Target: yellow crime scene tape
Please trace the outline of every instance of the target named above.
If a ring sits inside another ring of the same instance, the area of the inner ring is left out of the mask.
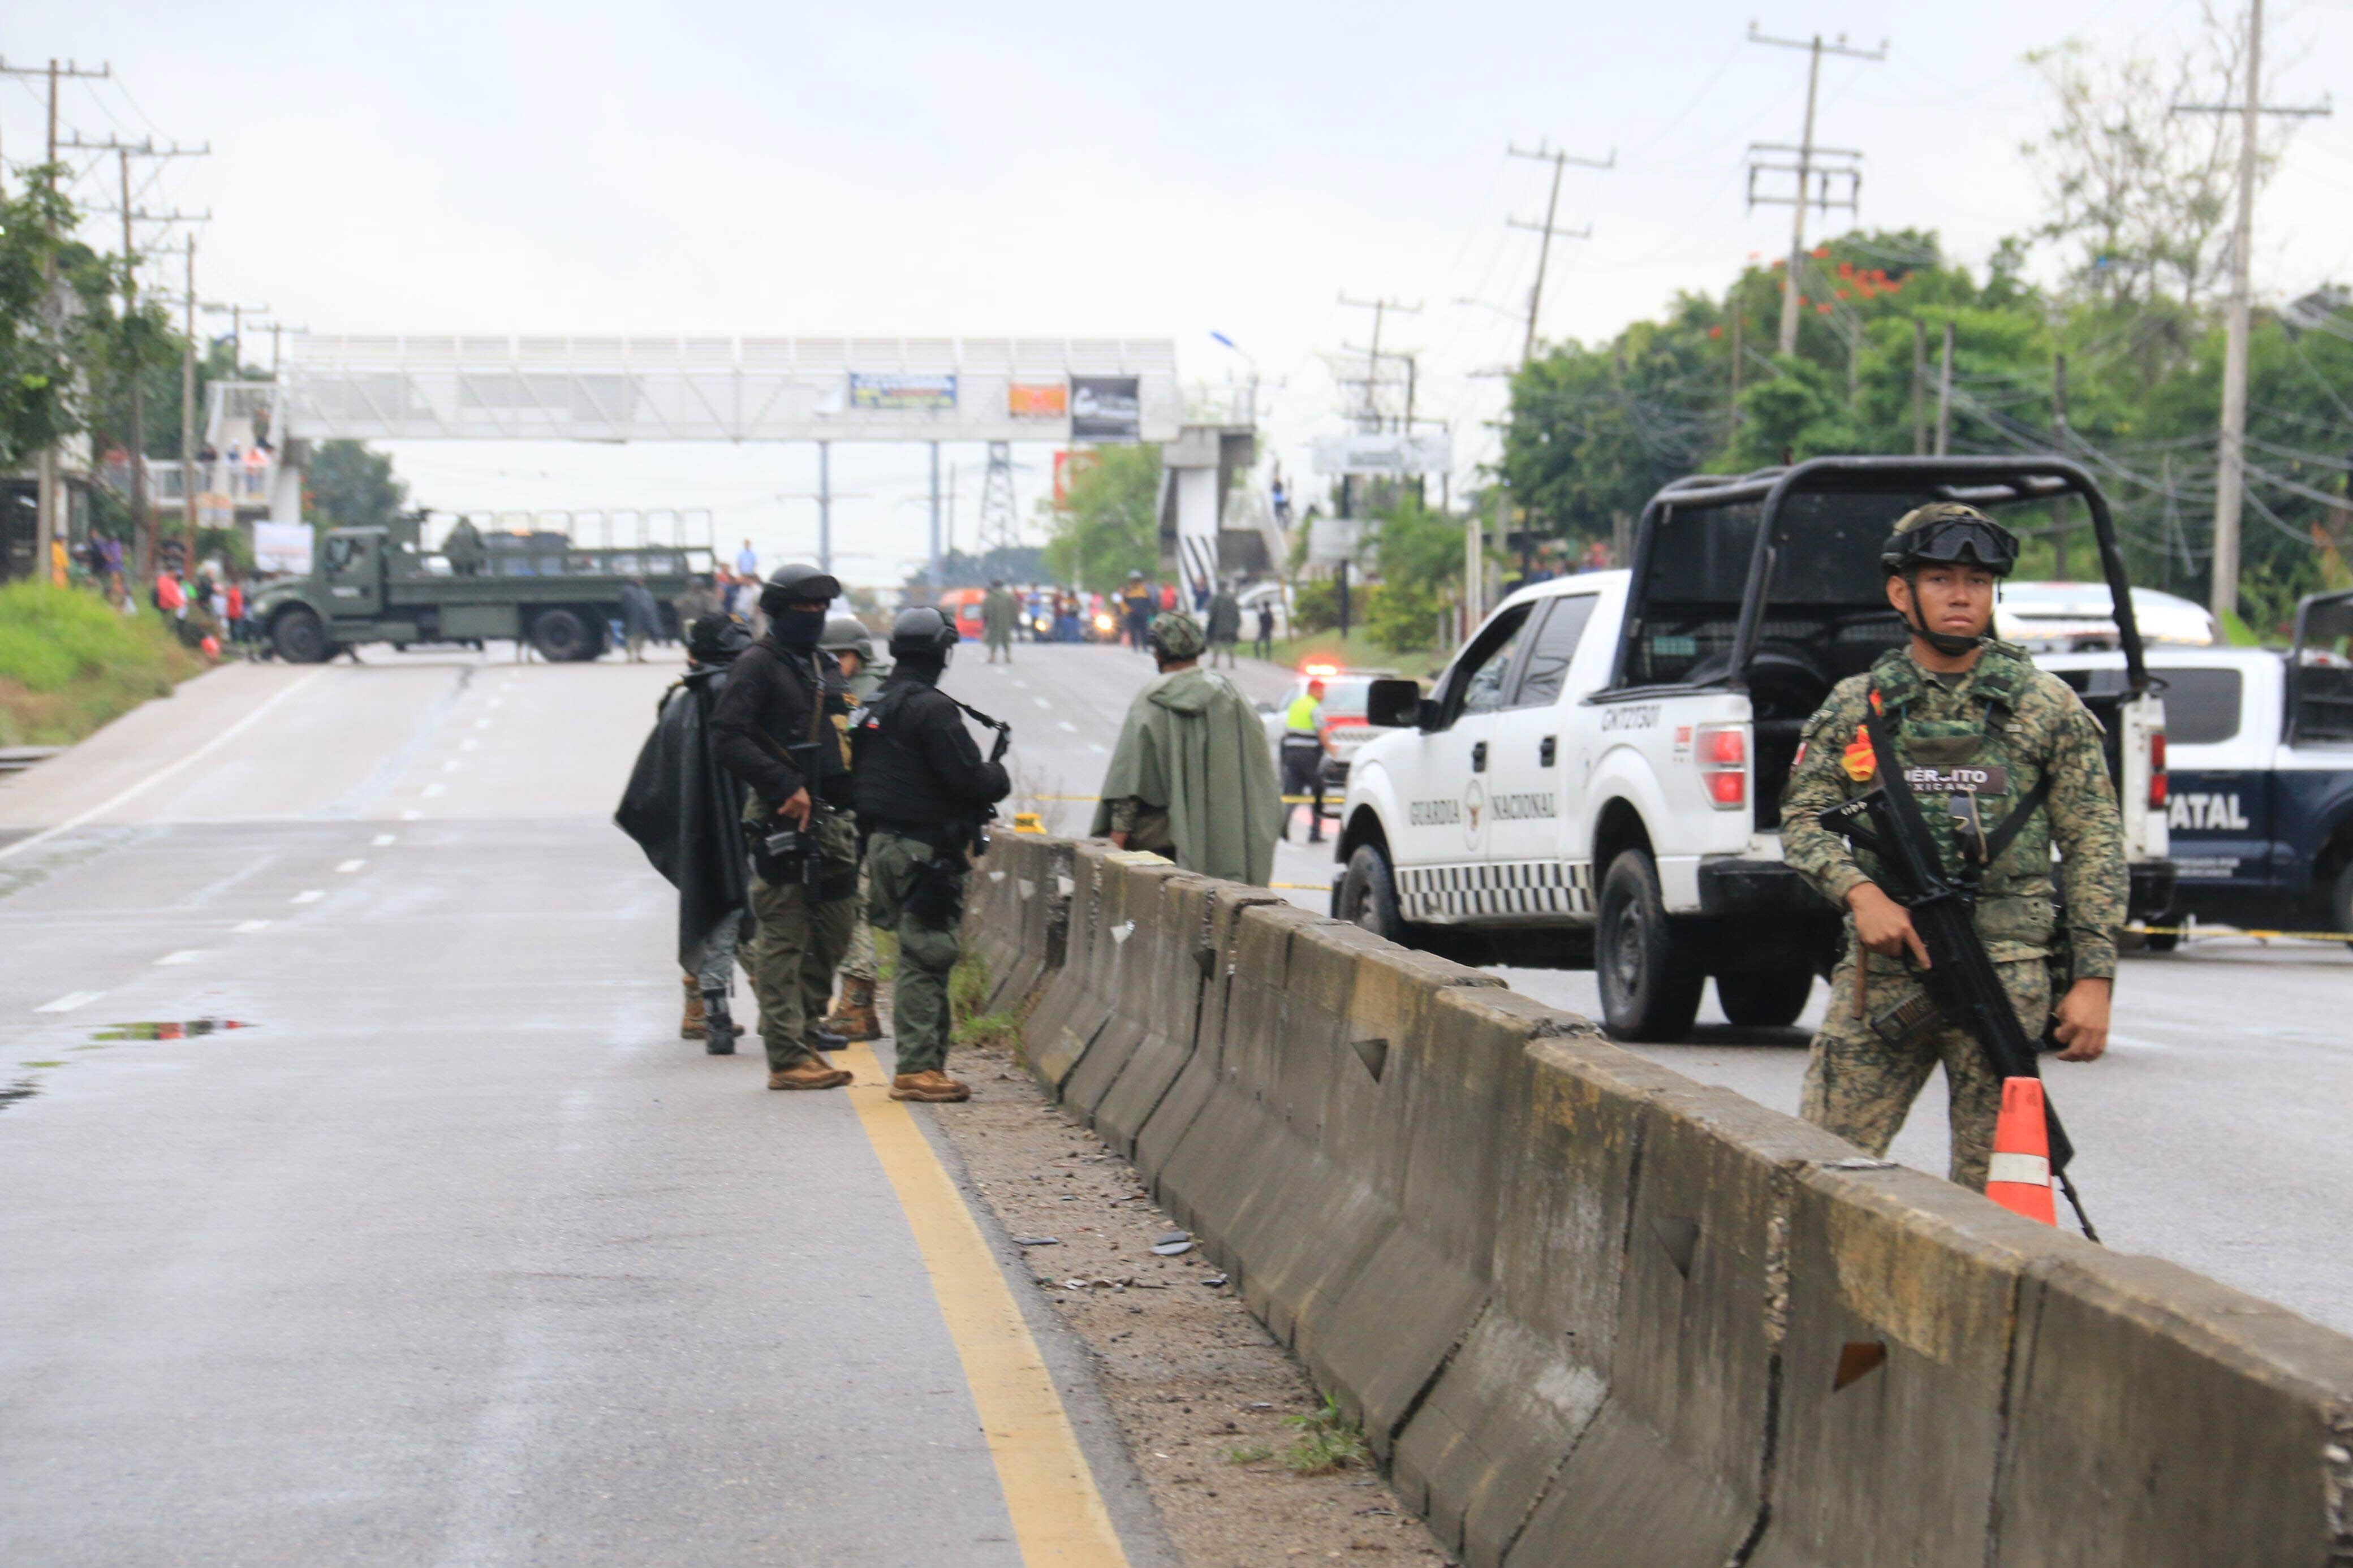
[[[2333,931],[2301,931],[2213,926],[2164,927],[2125,927],[2126,935],[2161,935],[2189,939],[2236,937],[2331,942],[2353,942],[2353,932]]]

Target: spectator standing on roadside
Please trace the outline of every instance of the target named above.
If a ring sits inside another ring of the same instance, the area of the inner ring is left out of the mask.
[[[750,581],[756,585],[758,578],[758,558],[750,538],[745,538],[735,559],[735,569],[739,578]]]
[[[659,606],[641,577],[632,577],[623,587],[620,603],[628,658],[631,662],[643,662],[643,649],[648,639],[659,633],[660,625]]]
[[[1275,617],[1272,599],[1261,600],[1257,610],[1257,620],[1254,651],[1256,657],[1262,660],[1271,659]]]
[[[1128,575],[1128,580],[1119,597],[1126,637],[1131,647],[1137,651],[1146,651],[1146,636],[1157,598],[1140,570],[1133,570]]]
[[[1229,583],[1220,582],[1208,604],[1205,627],[1212,668],[1216,667],[1218,656],[1222,652],[1226,666],[1230,668],[1236,665],[1236,648],[1241,629],[1241,614],[1239,601]]]
[[[248,639],[243,584],[237,576],[231,574],[225,590],[225,616],[231,643],[242,644]]]

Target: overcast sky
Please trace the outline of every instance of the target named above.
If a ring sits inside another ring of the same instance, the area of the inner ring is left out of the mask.
[[[2200,0],[1983,0],[1967,6],[1850,4],[1467,5],[1408,11],[1283,4],[1087,8],[955,5],[448,4],[196,6],[142,0],[19,0],[0,26],[0,54],[11,67],[62,57],[112,65],[114,80],[69,87],[60,108],[68,130],[210,142],[213,156],[162,165],[140,205],[213,213],[199,237],[199,294],[271,307],[271,319],[323,331],[1161,336],[1175,340],[1187,381],[1249,374],[1208,332],[1233,338],[1271,382],[1275,453],[1299,472],[1309,436],[1341,427],[1326,354],[1364,340],[1370,321],[1336,297],[1388,295],[1424,308],[1390,324],[1384,345],[1422,353],[1420,410],[1452,418],[1461,472],[1491,452],[1499,384],[1478,374],[1514,360],[1536,241],[1504,220],[1541,218],[1547,170],[1504,153],[1545,142],[1618,163],[1567,176],[1559,221],[1594,237],[1556,244],[1541,321],[1546,337],[1602,338],[1686,289],[1719,290],[1746,258],[1787,247],[1787,208],[1744,208],[1746,144],[1798,138],[1806,56],[1746,42],[1746,28],[1889,44],[1884,63],[1825,63],[1818,139],[1866,152],[1862,222],[1934,229],[1971,263],[2037,216],[2035,178],[2018,149],[2048,118],[2026,51],[2080,37],[2105,52],[2175,55],[2200,26]],[[751,534],[768,558],[809,552],[814,485],[813,448],[481,445],[402,445],[396,455],[418,500],[439,507],[710,506],[726,540]],[[2353,277],[2353,98],[2345,115],[2305,125],[2259,214],[2258,288],[2274,296]],[[846,578],[890,581],[924,552],[923,455],[917,448],[836,447],[837,533]],[[2274,100],[2317,101],[2353,51],[2349,0],[2274,0],[2268,10]],[[18,163],[38,148],[37,83],[0,87],[0,153]],[[983,451],[959,448],[959,533],[968,543]],[[1024,513],[1046,477],[1040,448],[1017,450]],[[111,162],[82,194],[112,202]]]

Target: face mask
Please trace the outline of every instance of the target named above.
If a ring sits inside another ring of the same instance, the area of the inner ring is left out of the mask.
[[[799,650],[813,649],[822,637],[828,618],[828,611],[821,607],[810,609],[787,608],[770,617],[771,632],[781,646]]]

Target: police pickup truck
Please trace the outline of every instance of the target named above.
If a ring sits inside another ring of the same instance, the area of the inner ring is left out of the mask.
[[[691,573],[708,574],[712,563],[706,547],[586,548],[557,533],[491,534],[480,573],[451,573],[444,558],[417,550],[412,528],[365,527],[330,530],[321,537],[311,574],[274,581],[256,595],[249,613],[280,658],[294,663],[323,661],[357,644],[475,641],[491,638],[523,639],[551,662],[596,659],[611,643],[610,624],[619,617],[622,588],[633,577],[641,578],[657,601],[668,635],[679,635],[670,601],[685,591]]]
[[[1934,500],[1963,500],[1995,513],[2079,504],[2089,512],[2115,605],[2120,677],[2083,694],[2106,731],[2109,763],[2122,799],[2136,913],[2160,911],[2170,897],[2159,700],[2150,689],[2106,501],[2087,471],[2062,458],[1828,458],[1737,477],[1701,476],[1670,484],[1647,505],[1637,527],[1631,567],[1535,584],[1507,597],[1462,647],[1426,698],[1411,681],[1379,681],[1369,695],[1367,720],[1388,730],[1356,752],[1340,813],[1332,911],[1393,938],[1482,962],[1598,968],[1606,1024],[1621,1039],[1672,1040],[1688,1033],[1709,977],[1726,1017],[1747,1026],[1790,1024],[1834,959],[1842,917],[1781,861],[1779,798],[1805,723],[1839,679],[1862,671],[1905,634],[1885,599],[1879,547],[1900,514]]]
[[[2286,651],[2235,647],[2151,648],[2147,663],[2163,698],[2169,770],[2167,814],[2179,886],[2173,913],[2218,922],[2267,928],[2324,926],[2353,932],[2353,592],[2309,596],[2297,608],[2294,646]],[[2041,660],[2089,694],[2115,689],[2126,677],[2115,655],[2073,655]],[[2145,940],[2160,952],[2178,944],[2175,935],[2157,932]]]

